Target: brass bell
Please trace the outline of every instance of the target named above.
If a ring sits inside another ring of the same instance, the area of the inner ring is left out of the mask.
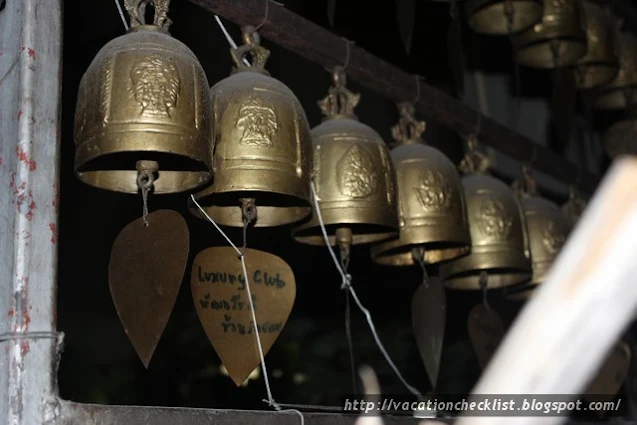
[[[608,156],[613,160],[622,155],[637,155],[637,118],[630,118],[613,123],[603,134],[602,139],[602,143]]]
[[[467,17],[469,27],[473,30],[478,33],[489,35],[504,35],[517,33],[527,29],[541,20],[544,6],[542,0],[530,0],[526,1],[516,0],[466,0],[465,5],[465,12]]]
[[[294,223],[304,219],[311,213],[310,198],[311,142],[308,122],[304,109],[295,95],[286,85],[271,76],[264,66],[271,53],[260,45],[260,37],[253,27],[243,27],[243,45],[231,51],[234,67],[231,75],[209,89],[214,111],[215,143],[213,166],[215,177],[212,185],[195,195],[196,199],[211,218],[219,224],[236,227],[243,226],[242,206],[247,203],[257,207],[255,227],[273,227]],[[196,216],[204,218],[197,207],[191,205],[190,210]],[[243,61],[249,53],[253,60],[251,66],[246,66]]]
[[[126,0],[126,8],[130,18],[130,28],[126,34],[111,41],[100,50],[81,79],[76,106],[74,136],[76,146],[75,171],[78,178],[91,186],[124,193],[138,193],[138,181],[137,161],[153,161],[160,165],[152,188],[155,194],[175,193],[195,189],[211,180],[211,105],[207,90],[208,82],[200,63],[189,48],[168,33],[171,22],[167,17],[169,0],[153,0],[155,13],[153,25],[146,24],[143,13],[146,2],[142,0]]]
[[[511,188],[502,182],[488,175],[489,161],[487,157],[476,149],[477,141],[473,137],[468,140],[469,150],[460,165],[460,170],[466,174],[462,179],[467,207],[467,213],[472,245],[470,254],[442,263],[439,269],[441,277],[448,288],[460,290],[476,290],[500,288],[524,282],[531,278],[531,265],[525,226],[519,204]]]
[[[586,200],[580,196],[578,192],[574,186],[569,186],[568,191],[569,196],[567,202],[563,204],[561,208],[572,230],[574,228],[579,219],[586,207]]]
[[[538,196],[535,183],[531,177],[529,168],[525,165],[523,169],[523,176],[521,181],[517,182],[517,192],[525,219],[532,265],[532,276],[530,281],[520,286],[506,288],[506,298],[520,300],[526,299],[531,295],[534,288],[544,281],[547,273],[567,238],[570,228],[569,222],[561,209],[556,204]]]
[[[392,134],[397,143],[390,152],[396,173],[398,204],[399,235],[397,239],[379,243],[371,248],[372,261],[380,264],[398,266],[412,265],[419,262],[430,264],[452,259],[469,252],[470,239],[464,195],[459,174],[454,164],[438,150],[425,144],[421,137],[426,125],[424,121],[416,121],[414,117],[414,105],[409,103],[399,103],[400,116],[399,123],[392,128]]]
[[[598,109],[610,110],[625,109],[630,108],[632,103],[637,100],[637,38],[630,34],[617,30],[616,33],[616,40],[619,59],[619,70],[614,80],[609,84],[596,90],[593,94],[593,106]]]
[[[572,65],[587,52],[585,13],[581,6],[580,0],[545,0],[543,14],[541,21],[530,28],[512,36],[512,41],[515,51],[515,60],[521,65],[534,68],[555,69]]]
[[[614,27],[608,15],[602,7],[590,1],[585,1],[584,6],[586,21],[587,51],[585,55],[578,60],[574,66],[575,82],[577,89],[584,90],[596,88],[609,84],[616,77],[619,70],[619,61],[616,48]]]
[[[396,236],[398,226],[395,185],[395,174],[387,146],[379,134],[368,126],[360,122],[353,111],[360,99],[360,95],[353,93],[346,88],[346,76],[342,67],[336,67],[332,74],[333,85],[329,90],[329,94],[318,104],[325,116],[321,124],[311,130],[313,146],[313,180],[322,217],[331,246],[337,244],[347,254],[349,246],[376,242]],[[316,211],[310,220],[293,231],[294,238],[299,242],[312,245],[324,245],[324,238]]]

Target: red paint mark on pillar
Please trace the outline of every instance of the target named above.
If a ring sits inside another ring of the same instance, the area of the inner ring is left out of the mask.
[[[10,317],[14,317],[15,313],[14,309],[10,309],[8,312],[8,316]]]
[[[19,121],[21,117],[22,113],[21,108],[18,112],[17,118],[18,120]]]
[[[28,48],[28,53],[29,57],[32,57],[30,58],[35,59],[35,53],[34,49]]]
[[[0,157],[0,166],[4,165],[3,164],[3,157]]]
[[[29,167],[29,171],[34,171],[37,167],[36,161],[31,159],[30,158],[28,154],[23,150],[21,146],[17,146],[16,149],[16,153],[20,161],[25,164]]]
[[[49,222],[49,227],[52,234],[51,239],[51,243],[56,245],[57,231],[55,223],[51,222],[50,224]]]
[[[54,184],[53,183],[53,188],[55,191],[55,196],[52,202],[52,207],[57,209],[59,205],[60,195],[60,190],[58,185]]]
[[[29,341],[27,340],[23,340],[20,344],[20,352],[23,357],[27,354],[29,353],[30,349]]]

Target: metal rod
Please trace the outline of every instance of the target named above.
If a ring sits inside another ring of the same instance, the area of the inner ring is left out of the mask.
[[[259,31],[262,36],[283,47],[328,69],[342,64],[346,56],[346,45],[339,36],[292,12],[276,2],[271,2],[266,22]],[[579,171],[577,166],[549,149],[540,145],[535,148],[536,143],[489,118],[483,116],[479,141],[518,161],[528,161],[536,148],[537,152],[534,168],[567,184],[574,183],[575,176],[581,175],[579,187],[583,192],[593,192],[599,181],[599,176],[586,171]],[[417,88],[413,76],[353,44],[350,51],[348,67],[348,77],[396,102],[413,101]],[[462,135],[468,135],[475,131],[480,114],[461,101],[421,81],[419,100],[416,105],[417,110],[424,118],[433,120],[453,129]],[[239,25],[257,25],[263,23],[265,10],[263,0],[188,0],[199,6]]]

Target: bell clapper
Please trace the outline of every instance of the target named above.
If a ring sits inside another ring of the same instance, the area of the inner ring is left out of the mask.
[[[504,3],[504,13],[506,17],[507,21],[507,30],[509,35],[513,35],[513,30],[514,16],[515,12],[513,2],[512,0],[505,0]]]
[[[484,270],[480,272],[479,281],[480,288],[482,291],[483,299],[483,303],[487,310],[490,308],[488,302],[487,296],[488,290],[488,273]]]
[[[412,256],[413,260],[419,264],[421,268],[423,276],[422,283],[425,287],[429,286],[428,279],[429,281],[428,275],[425,264],[425,251],[424,246],[420,245],[412,248]]]
[[[256,202],[254,198],[240,198],[243,225],[243,237],[242,256],[244,255],[247,244],[247,229],[249,225],[257,219],[257,209]]]
[[[144,224],[147,228],[149,224],[147,220],[148,212],[148,194],[154,185],[155,175],[159,169],[159,165],[156,161],[140,160],[135,164],[138,172],[137,185],[141,192],[143,201],[143,218]]]
[[[343,272],[347,273],[348,266],[350,257],[350,251],[353,239],[353,234],[351,229],[347,227],[341,227],[336,230],[335,236],[335,240],[336,244],[339,248],[340,252],[341,265],[343,269]]]

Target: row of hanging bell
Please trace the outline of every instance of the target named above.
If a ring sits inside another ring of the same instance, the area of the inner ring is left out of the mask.
[[[530,281],[514,287],[507,288],[506,295],[507,299],[523,301],[529,298],[536,287],[544,281],[548,271],[560,251],[566,240],[571,227],[565,215],[558,205],[539,196],[536,189],[536,184],[531,175],[529,166],[525,163],[522,168],[522,178],[513,184],[513,188],[520,202],[524,216],[532,264],[532,275]]]
[[[441,277],[448,288],[458,290],[482,290],[506,287],[528,281],[531,274],[531,266],[524,220],[519,204],[512,190],[501,181],[489,175],[488,170],[490,165],[488,157],[477,150],[477,140],[472,136],[468,140],[468,151],[459,168],[466,175],[461,179],[466,202],[471,242],[470,253],[441,264],[439,270]]]
[[[368,244],[384,240],[396,235],[398,227],[396,204],[396,176],[386,143],[376,131],[359,121],[354,111],[361,97],[346,88],[346,73],[339,65],[332,70],[332,85],[327,96],[318,103],[324,116],[323,121],[310,131],[313,148],[312,178],[322,219],[330,244],[340,247],[342,257],[349,255],[350,246]],[[316,210],[310,219],[292,231],[296,242],[317,246],[326,244]]]
[[[536,24],[541,20],[544,8],[543,0],[465,0],[465,13],[467,17],[467,23],[472,30],[478,33],[488,35],[510,35],[523,31]]]

